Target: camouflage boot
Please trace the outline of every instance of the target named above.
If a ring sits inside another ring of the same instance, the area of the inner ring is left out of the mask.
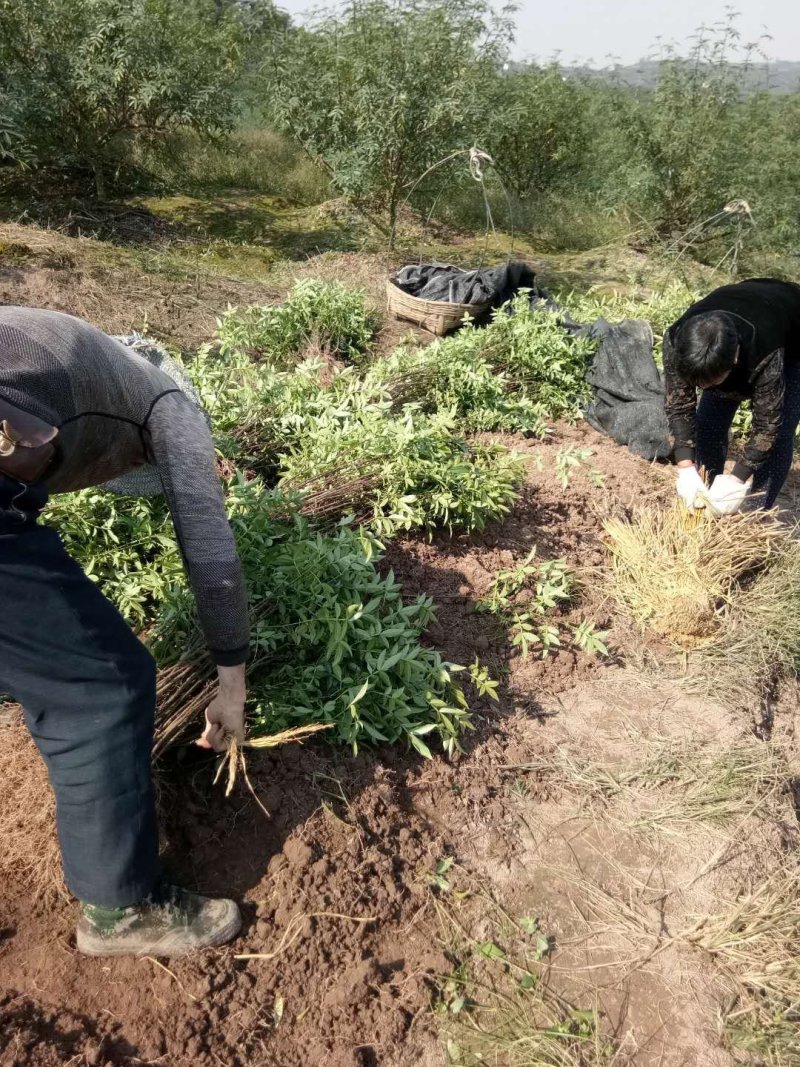
[[[179,957],[206,948],[220,945],[233,939],[241,928],[241,917],[237,906],[232,900],[207,898],[178,887],[163,883],[159,889],[139,904],[119,909],[106,909],[83,903],[76,933],[77,950],[88,956],[117,956],[121,955]]]

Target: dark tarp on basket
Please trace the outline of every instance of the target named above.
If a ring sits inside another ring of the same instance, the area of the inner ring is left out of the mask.
[[[489,303],[494,307],[498,307],[512,298],[521,288],[536,290],[534,272],[526,263],[512,262],[502,266],[466,271],[448,264],[436,263],[407,266],[400,270],[395,279],[397,286],[412,296],[427,300],[466,304],[482,304]]]

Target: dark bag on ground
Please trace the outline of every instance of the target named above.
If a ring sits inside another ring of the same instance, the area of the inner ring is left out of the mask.
[[[649,324],[641,320],[629,320],[613,325],[601,319],[590,328],[591,335],[601,339],[588,379],[596,394],[585,412],[585,418],[594,428],[608,435],[617,443],[627,445],[632,452],[648,460],[665,459],[671,454],[664,403],[664,388],[652,353],[653,337]]]
[[[400,270],[395,279],[395,284],[410,295],[426,300],[465,304],[489,304],[493,307],[498,307],[512,298],[521,289],[536,289],[534,271],[524,262],[512,262],[501,266],[466,271],[451,265],[440,263],[409,265]]]

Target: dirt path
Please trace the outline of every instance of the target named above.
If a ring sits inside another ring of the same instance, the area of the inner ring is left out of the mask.
[[[619,664],[634,637],[614,615],[598,576],[601,518],[615,503],[665,491],[665,475],[583,427],[564,427],[547,443],[518,442],[530,461],[526,489],[508,520],[478,537],[411,539],[392,545],[387,559],[408,593],[430,592],[440,612],[428,638],[455,662],[470,663],[477,654],[502,682],[500,705],[484,700],[467,753],[454,764],[389,751],[355,757],[312,745],[253,757],[251,777],[272,818],[268,822],[245,793],[226,799],[211,784],[211,768],[173,771],[161,786],[168,868],[191,886],[245,899],[246,929],[236,945],[166,967],[154,959],[107,962],[80,958],[72,947],[73,906],[54,894],[44,900],[31,890],[42,870],[0,862],[0,1064],[263,1065],[273,1067],[400,1067],[474,1063],[635,1064],[644,1067],[719,1067],[767,1060],[734,1058],[731,1043],[742,1026],[749,1041],[761,1008],[743,998],[739,964],[722,945],[743,888],[755,891],[772,877],[791,881],[798,832],[792,796],[796,704],[786,695],[771,744],[755,740],[746,714],[689,698],[675,685],[642,678]],[[535,542],[543,559],[564,555],[587,579],[580,610],[611,629],[610,658],[601,661],[565,648],[543,661],[517,656],[497,618],[475,610],[497,571],[519,561]],[[0,830],[26,834],[30,856],[42,864],[54,855],[43,769],[19,722],[0,727],[0,768],[7,786],[0,796]],[[558,453],[590,448],[565,491],[554,474]],[[768,967],[767,948],[747,964]]]

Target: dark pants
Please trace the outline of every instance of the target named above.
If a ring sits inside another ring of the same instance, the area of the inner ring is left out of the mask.
[[[768,459],[754,474],[751,495],[756,494],[766,509],[773,506],[791,468],[796,430],[800,421],[800,362],[786,368],[783,416],[778,436]],[[697,452],[697,465],[705,469],[710,479],[723,472],[728,450],[729,432],[740,401],[724,396],[712,388],[703,392],[698,407]]]
[[[26,724],[45,761],[56,798],[58,831],[67,886],[79,900],[104,907],[123,907],[139,901],[152,890],[159,878],[158,839],[150,765],[155,703],[155,671],[153,659],[116,610],[66,552],[56,532],[34,521],[47,496],[41,486],[27,489],[0,475],[0,688],[23,706]]]

